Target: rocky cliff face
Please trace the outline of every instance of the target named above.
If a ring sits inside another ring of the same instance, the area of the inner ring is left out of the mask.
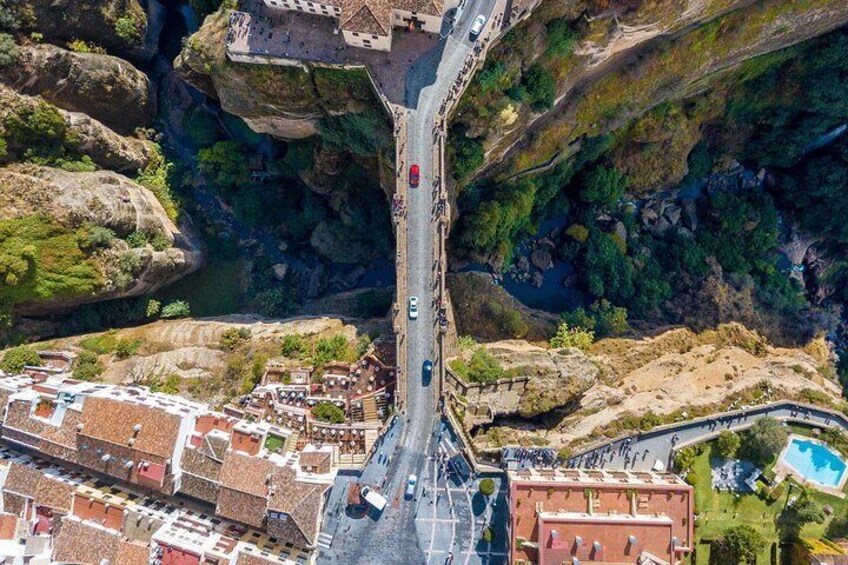
[[[15,310],[22,314],[43,314],[69,308],[82,303],[105,299],[140,295],[151,292],[196,269],[203,263],[197,235],[187,219],[177,226],[169,217],[152,192],[127,178],[112,172],[70,172],[52,168],[27,165],[11,165],[0,170],[0,226],[44,224],[51,226],[45,230],[32,229],[28,236],[31,251],[25,251],[23,258],[31,263],[31,270],[49,281],[53,278],[50,250],[41,248],[44,243],[67,232],[76,235],[81,261],[91,268],[84,294],[75,292],[76,285],[51,287],[36,283],[32,292],[19,292],[30,282],[23,277],[11,285],[8,278],[0,290],[19,297]],[[114,236],[91,244],[81,242],[94,227],[110,229]],[[134,233],[143,233],[152,243],[132,246],[124,240]],[[15,241],[7,239],[3,242],[12,245]],[[23,233],[11,235],[25,237]]]
[[[21,46],[18,63],[0,68],[0,81],[23,94],[38,95],[68,111],[81,112],[104,123],[117,132],[128,135],[136,128],[149,126],[155,114],[155,102],[148,77],[125,60],[104,54],[72,52],[52,45]]]
[[[580,31],[580,39],[572,54],[564,57],[553,56],[537,47],[517,47],[508,41],[492,55],[525,69],[533,60],[552,70],[557,83],[556,104],[552,110],[538,113],[523,103],[513,110],[519,114],[508,126],[480,115],[470,118],[464,117],[475,137],[486,139],[487,163],[495,163],[497,171],[510,176],[572,154],[575,148],[572,144],[584,135],[596,136],[619,127],[660,103],[691,95],[716,82],[743,62],[829,32],[848,22],[848,5],[839,0],[803,3],[780,0],[753,2],[711,1],[700,0],[684,2],[642,2],[610,7],[599,14],[593,5],[581,5],[585,10],[583,23],[573,23]],[[547,1],[516,33],[536,37],[541,45],[550,37],[544,25],[557,17],[573,18],[576,5],[561,5],[558,10]]]
[[[210,96],[219,100],[223,109],[244,119],[254,131],[269,134],[281,139],[298,139],[316,134],[316,121],[325,116],[361,111],[367,107],[378,107],[378,101],[371,91],[368,80],[361,71],[334,71],[328,73],[326,69],[312,69],[308,72],[296,67],[236,63],[226,59],[225,50],[229,11],[222,10],[207,17],[201,29],[187,40],[186,45],[175,63],[175,67],[184,79]],[[343,78],[336,80],[321,80],[336,72]]]

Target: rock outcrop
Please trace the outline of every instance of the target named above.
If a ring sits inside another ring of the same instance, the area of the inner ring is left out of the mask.
[[[64,110],[83,113],[96,119],[121,134],[130,134],[137,128],[149,125],[155,114],[155,105],[148,77],[128,62],[114,56],[92,53],[77,53],[54,46],[46,45],[21,46],[18,64],[0,67],[0,80],[20,93],[40,96]]]
[[[15,304],[15,311],[22,314],[44,314],[70,308],[79,304],[113,298],[141,295],[152,292],[197,269],[203,263],[199,240],[187,217],[178,226],[171,220],[152,192],[127,178],[112,172],[70,172],[52,168],[28,165],[13,165],[0,170],[0,222],[29,218],[50,218],[51,235],[64,230],[70,233],[77,233],[88,226],[107,228],[117,237],[95,250],[88,250],[85,261],[99,271],[99,280],[92,291],[80,295],[66,289],[61,292],[37,294]],[[136,231],[159,243],[155,246],[148,244],[133,249],[122,239]],[[42,265],[36,257],[35,270],[37,275],[49,278],[49,266]],[[30,237],[34,248],[38,248],[40,234],[21,233],[20,238]]]
[[[104,169],[125,173],[134,173],[145,168],[157,156],[154,145],[150,142],[131,137],[121,136],[94,118],[79,112],[69,112],[57,109],[68,125],[69,131],[74,140],[76,150],[81,154],[90,157],[95,164]],[[40,98],[20,94],[0,83],[0,119],[4,118],[11,112],[20,113],[25,110],[30,111],[38,105]]]
[[[502,341],[487,345],[487,350],[496,357],[505,370],[512,375],[530,377],[517,405],[506,410],[505,413],[516,413],[525,418],[534,417],[568,405],[578,400],[596,382],[600,371],[582,351],[572,348],[552,350],[530,345],[522,341]]]

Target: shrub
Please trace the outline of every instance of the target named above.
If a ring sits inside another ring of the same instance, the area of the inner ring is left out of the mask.
[[[589,233],[588,229],[584,226],[580,224],[571,224],[567,229],[565,233],[579,243],[584,243],[588,240]]]
[[[36,350],[30,346],[25,345],[21,345],[7,350],[0,362],[0,369],[6,373],[11,374],[17,374],[23,371],[24,367],[28,365],[33,366],[38,366],[42,363]]]
[[[87,350],[83,350],[77,358],[75,367],[73,371],[73,378],[80,380],[89,381],[96,380],[102,373],[104,369],[99,360],[97,353]]]
[[[293,358],[298,358],[306,351],[306,345],[302,336],[297,334],[293,334],[284,336],[281,342],[281,354],[286,357]]]
[[[349,346],[347,338],[341,334],[337,334],[331,337],[323,337],[318,339],[315,346],[315,364],[322,365],[335,360],[343,360],[348,356]]]
[[[488,526],[483,529],[482,536],[482,540],[487,543],[492,543],[495,537],[493,529]]]
[[[145,317],[149,318],[153,317],[159,314],[161,309],[161,305],[160,301],[154,299],[150,299],[147,303],[145,310]]]
[[[171,247],[171,243],[168,239],[164,234],[159,233],[159,234],[154,235],[150,242],[151,245],[154,251],[165,251]]]
[[[118,358],[125,359],[130,357],[136,354],[144,341],[140,338],[128,339],[130,338],[122,338],[117,341],[115,348],[115,353]]]
[[[289,315],[293,310],[295,306],[295,297],[292,291],[288,287],[277,286],[263,291],[256,295],[256,299],[259,305],[259,311],[263,316],[272,317],[283,317]]]
[[[470,360],[467,364],[461,359],[455,359],[451,364],[451,368],[462,378],[468,381],[486,384],[495,382],[504,377],[504,371],[497,359],[486,350],[482,348],[478,348],[472,355]]]
[[[88,226],[84,232],[85,236],[84,247],[91,249],[96,248],[108,247],[115,240],[115,234],[111,229],[101,226]]]
[[[312,409],[312,413],[315,418],[321,421],[338,424],[344,423],[345,419],[344,411],[340,408],[333,404],[328,402],[321,402]]]
[[[146,168],[138,172],[135,181],[152,192],[164,209],[167,215],[172,221],[177,221],[179,214],[179,205],[172,188],[177,182],[176,171],[172,163],[163,154],[158,144],[155,148],[155,154],[150,160]]]
[[[17,62],[20,55],[20,51],[18,46],[11,35],[6,33],[0,33],[0,67],[8,66]]]
[[[247,328],[227,328],[222,334],[219,346],[226,351],[233,351],[241,346],[245,341],[251,337],[251,331]]]
[[[92,43],[90,44],[82,40],[76,39],[68,42],[68,47],[71,51],[79,53],[92,53],[105,54],[107,50],[97,45]]]
[[[161,313],[161,318],[181,318],[188,317],[191,315],[189,302],[180,300],[176,300],[171,302],[162,308]]]
[[[594,341],[594,332],[578,327],[570,327],[566,322],[561,322],[557,329],[557,333],[550,340],[550,346],[557,349],[562,348],[572,347],[584,350],[588,349]]]
[[[140,248],[146,246],[148,243],[148,238],[146,234],[141,231],[137,230],[126,236],[125,240],[131,248]]]
[[[491,496],[495,491],[496,486],[494,480],[488,477],[481,480],[479,484],[479,492],[485,496]]]
[[[114,28],[116,35],[129,44],[136,44],[141,38],[141,26],[135,17],[127,14],[115,20]]]

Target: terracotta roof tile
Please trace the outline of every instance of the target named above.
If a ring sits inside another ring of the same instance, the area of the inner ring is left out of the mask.
[[[236,452],[230,450],[225,458],[220,475],[220,481],[223,487],[263,498],[267,495],[267,484],[275,468],[274,464],[269,460]]]
[[[344,30],[385,36],[389,34],[391,29],[391,6],[389,0],[341,0],[342,8],[341,7],[340,27]]]
[[[57,561],[88,565],[98,565],[105,559],[116,565],[148,565],[150,552],[144,546],[123,540],[120,534],[75,519],[63,518],[60,534],[55,538],[53,559]]]
[[[259,497],[249,494],[225,488],[221,488],[218,497],[216,509],[216,513],[222,517],[240,522],[257,528],[261,528],[265,522],[266,500],[264,497]]]
[[[319,519],[323,505],[325,492],[330,488],[330,484],[309,482],[298,480],[295,471],[290,468],[280,468],[274,474],[272,480],[272,493],[268,499],[268,510],[279,512],[287,514],[289,519],[279,523],[269,524],[269,532],[276,537],[300,547],[315,545],[318,533]]]
[[[322,474],[329,473],[331,469],[331,452],[314,450],[316,451],[305,451],[300,454],[298,461],[301,467],[302,468],[307,471]]]
[[[5,484],[3,490],[30,498],[34,498],[37,485],[42,476],[42,472],[37,469],[19,463],[13,462],[10,466]]]
[[[154,407],[107,398],[89,397],[84,400],[82,412],[83,431],[82,435],[109,442],[116,445],[127,446],[130,438],[136,437],[131,449],[166,459],[171,458],[178,438],[181,421],[180,417]],[[137,424],[141,424],[141,430],[137,432],[133,429]]]
[[[66,513],[70,512],[73,496],[75,489],[71,484],[49,476],[42,476],[38,482],[35,493],[34,501],[36,505],[43,506]]]
[[[2,513],[0,516],[0,540],[10,540],[15,538],[17,534],[18,517],[9,513]]]

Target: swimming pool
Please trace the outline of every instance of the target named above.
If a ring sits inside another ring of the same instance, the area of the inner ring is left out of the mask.
[[[808,481],[832,488],[840,488],[846,479],[846,462],[839,454],[821,442],[797,436],[793,436],[781,456],[781,460],[793,471]]]

